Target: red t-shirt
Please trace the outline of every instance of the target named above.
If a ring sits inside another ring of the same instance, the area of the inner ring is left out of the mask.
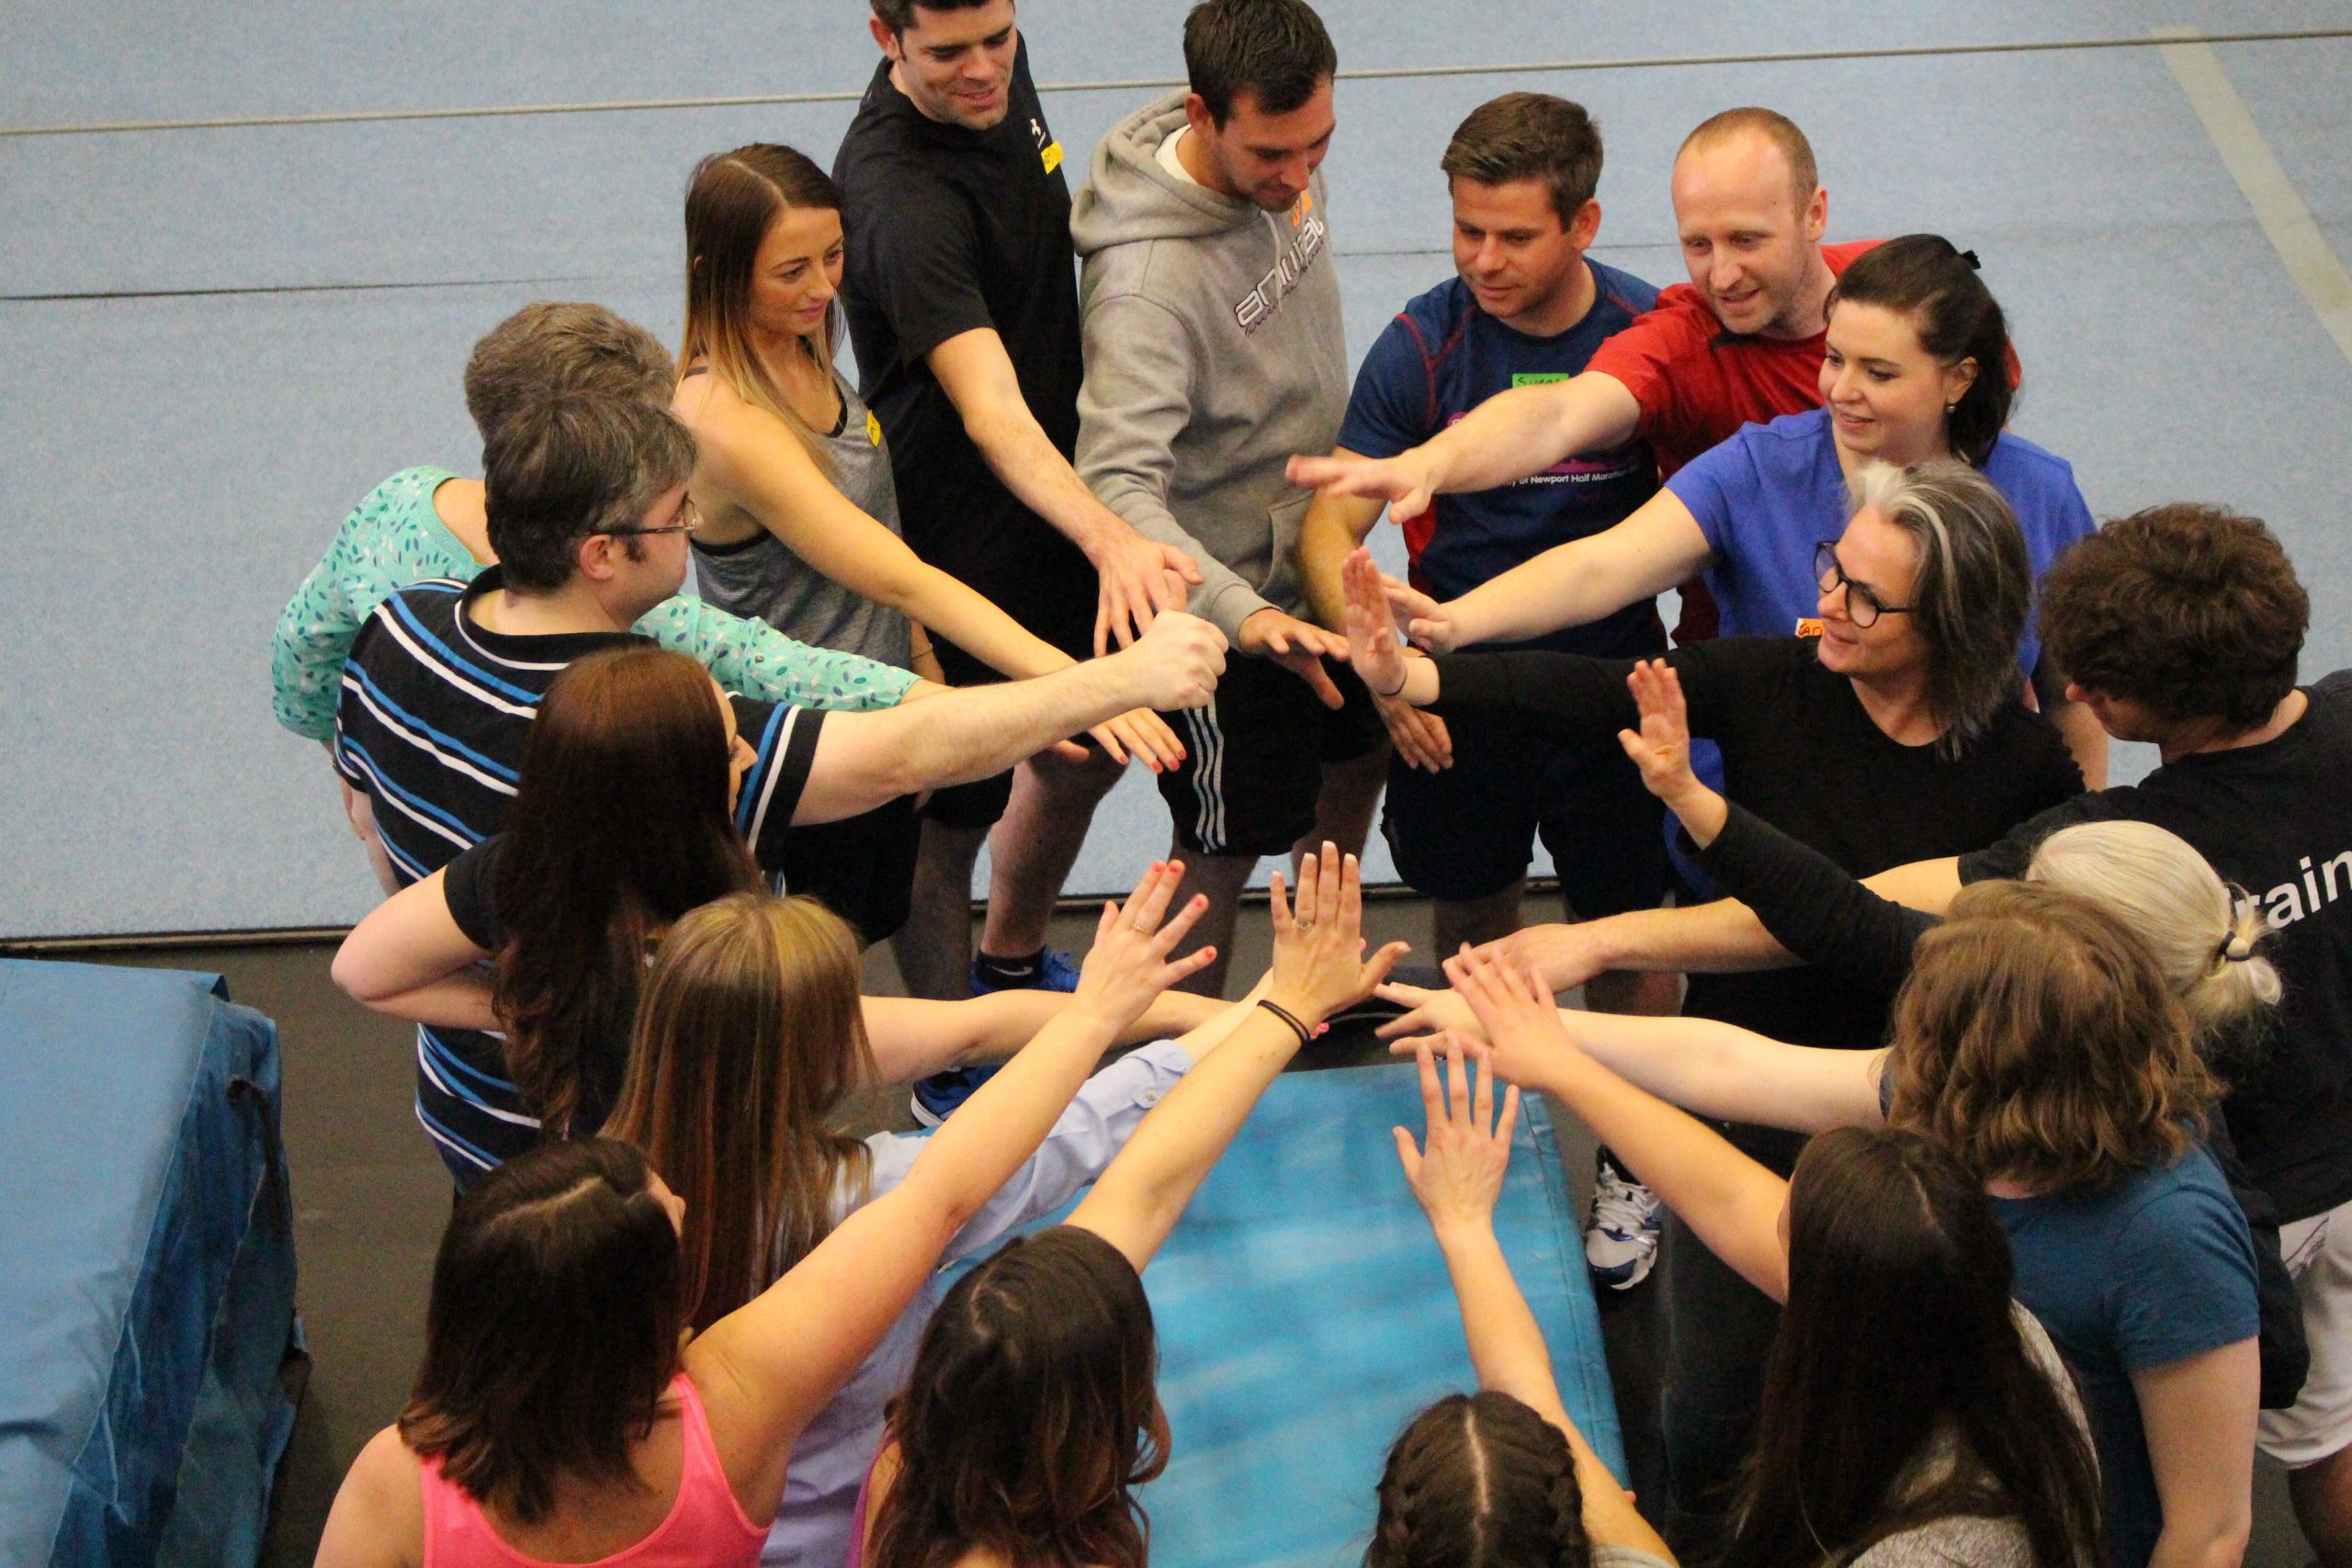
[[[1748,424],[1820,406],[1819,378],[1825,350],[1825,333],[1793,340],[1729,334],[1695,288],[1681,282],[1661,290],[1656,307],[1596,349],[1586,368],[1610,375],[1623,383],[1642,407],[1639,432],[1657,456],[1662,475],[1668,475]],[[1823,258],[1835,276],[1879,241],[1870,240],[1822,246]]]

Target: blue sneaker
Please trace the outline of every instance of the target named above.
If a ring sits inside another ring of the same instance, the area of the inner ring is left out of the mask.
[[[1651,1273],[1660,1245],[1664,1205],[1648,1188],[1622,1174],[1604,1151],[1598,1162],[1591,1213],[1584,1237],[1589,1269],[1595,1284],[1617,1291],[1628,1291],[1642,1283]]]
[[[910,1109],[915,1120],[924,1127],[937,1127],[969,1098],[971,1094],[999,1070],[995,1065],[946,1070],[918,1081],[913,1088]]]
[[[914,1086],[910,1109],[918,1122],[929,1128],[939,1125],[998,1069],[994,1066],[953,1069],[922,1079]],[[1042,953],[1040,977],[1029,988],[1068,993],[1076,991],[1080,972],[1068,953],[1048,948]],[[981,971],[976,959],[969,976],[972,994],[979,997],[1005,987],[991,984]]]

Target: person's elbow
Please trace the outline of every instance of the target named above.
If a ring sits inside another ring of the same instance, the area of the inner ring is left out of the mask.
[[[371,961],[370,945],[356,934],[342,944],[331,964],[331,976],[335,985],[355,1000],[373,1009],[397,992],[381,964]]]

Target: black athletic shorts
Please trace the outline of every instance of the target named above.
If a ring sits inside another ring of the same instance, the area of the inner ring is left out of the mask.
[[[1186,756],[1177,767],[1158,776],[1158,786],[1170,811],[1178,840],[1189,852],[1225,855],[1282,855],[1314,827],[1324,764],[1360,759],[1385,740],[1386,732],[1360,681],[1343,663],[1325,662],[1346,704],[1337,711],[1327,707],[1302,678],[1272,660],[1232,654],[1209,705],[1162,715],[1185,745]]]
[[[1638,772],[1614,739],[1586,745],[1563,744],[1532,725],[1503,716],[1467,712],[1447,718],[1455,760],[1452,767],[1432,774],[1392,759],[1383,825],[1400,877],[1417,891],[1441,900],[1468,902],[1494,896],[1525,876],[1537,836],[1553,855],[1566,903],[1582,919],[1659,906],[1668,885],[1661,805],[1643,788]]]
[[[1099,598],[1098,581],[1091,564],[1071,546],[1030,563],[1030,570],[994,571],[968,583],[1030,632],[1078,660],[1092,657],[1092,636]],[[1008,802],[1012,774],[1008,773],[933,792],[921,815],[952,828],[986,829],[1001,818]],[[1001,682],[1005,677],[933,630],[930,640],[947,682],[956,688]]]
[[[904,924],[909,915],[919,829],[912,796],[901,796],[868,812],[840,821],[791,829],[785,844],[784,863],[777,878],[780,892],[816,897],[857,930],[863,942],[869,944],[892,937]]]

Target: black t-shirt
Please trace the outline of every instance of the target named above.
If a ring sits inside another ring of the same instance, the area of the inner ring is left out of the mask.
[[[1075,591],[1090,632],[1094,610],[1094,575],[1082,554],[1023,504],[991,472],[925,358],[941,343],[971,330],[992,327],[1005,344],[1030,412],[1066,458],[1075,451],[1082,362],[1069,186],[1031,76],[1024,40],[1016,55],[1005,118],[985,132],[928,119],[889,81],[889,61],[881,61],[835,158],[845,235],[844,310],[860,371],[860,394],[888,435],[904,537],[922,558],[986,592],[1027,624],[1035,607]]]
[[[2052,726],[2012,698],[1957,760],[1892,739],[1872,722],[1846,678],[1820,667],[1811,639],[1740,637],[1700,643],[1669,654],[1688,700],[1691,733],[1715,739],[1722,750],[1727,796],[1858,878],[1917,860],[1953,855],[2082,792],[2080,772]],[[1561,728],[1572,739],[1597,741],[1638,724],[1638,710],[1625,682],[1630,662],[1534,651],[1451,655],[1439,659],[1443,713],[1472,705],[1511,708]],[[1884,1043],[1888,995],[1877,986],[1825,985],[1820,970],[1797,968],[1756,974],[1692,976],[1685,1013],[1730,1021],[1783,1040],[1821,1046],[1871,1049]]]
[[[503,832],[490,836],[458,855],[442,869],[444,899],[454,923],[469,942],[493,955],[503,947],[508,933],[495,908],[495,887],[506,837]]]
[[[2032,818],[1990,848],[1961,857],[1962,881],[2021,874],[2041,838],[2074,822],[2118,818],[2145,821],[2175,832],[2202,854],[2222,879],[2263,908],[2273,932],[2259,950],[2279,971],[2284,997],[2268,1031],[2244,1064],[2216,1063],[2233,1080],[2223,1108],[2239,1156],[2290,1223],[2352,1201],[2352,671],[2335,672],[2305,691],[2310,705],[2301,720],[2265,744],[2185,757],[2158,768],[2138,785],[2109,789]]]

